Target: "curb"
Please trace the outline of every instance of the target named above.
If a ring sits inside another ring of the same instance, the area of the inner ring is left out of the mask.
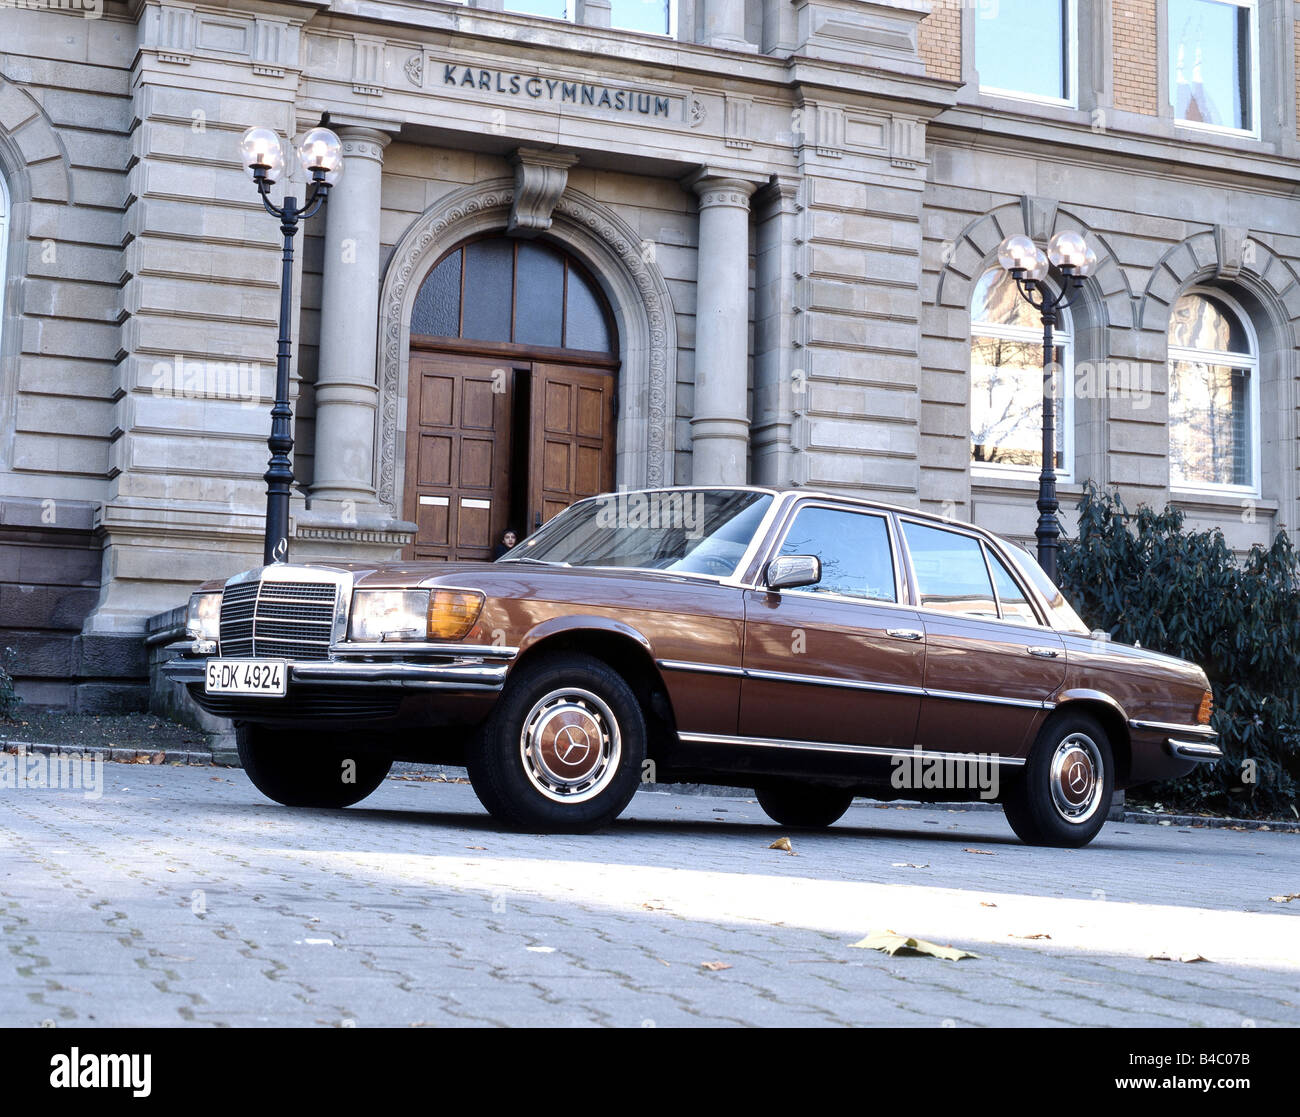
[[[238,767],[237,754],[220,750],[141,750],[98,745],[77,747],[8,739],[0,747],[0,754],[29,755],[102,756],[105,761],[136,764]],[[1114,823],[1300,834],[1300,821],[1280,819],[1238,819],[1203,816],[1125,811],[1120,818],[1110,819]],[[693,784],[671,785],[656,784],[650,793],[705,797],[753,799],[753,792],[746,789]],[[926,803],[908,801],[868,802],[859,805],[865,807],[947,810],[960,812],[1002,810],[997,804],[976,802]],[[465,770],[446,766],[404,764],[399,762],[394,769],[431,771],[448,779],[463,778]]]

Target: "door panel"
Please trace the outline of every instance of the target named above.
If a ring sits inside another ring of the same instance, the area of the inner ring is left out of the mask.
[[[531,393],[532,398],[529,505],[530,531],[578,500],[614,488],[615,422],[615,377],[609,372],[538,363],[533,365]]]
[[[417,524],[416,538],[407,557],[450,560],[490,559],[497,539],[507,524],[509,509],[510,422],[513,369],[508,362],[467,356],[435,355],[412,352],[406,466],[406,516]]]
[[[889,636],[888,629],[921,631],[919,616],[910,610],[802,593],[752,590],[745,595],[746,620],[739,734],[745,736],[911,749],[916,728],[926,651],[925,643]],[[772,675],[793,675],[819,679],[819,683],[782,680]],[[863,684],[899,689],[864,690]],[[755,678],[750,672],[766,673]]]

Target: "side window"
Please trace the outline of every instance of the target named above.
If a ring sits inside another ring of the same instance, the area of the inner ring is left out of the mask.
[[[980,541],[975,537],[904,520],[903,528],[917,580],[921,607],[956,615],[969,615],[993,619],[998,619],[998,609]]]
[[[885,518],[876,515],[813,506],[803,508],[797,513],[780,550],[781,555],[816,555],[822,563],[822,580],[808,589],[814,592],[832,593],[878,601],[897,602],[897,593],[889,534]]]
[[[999,557],[990,548],[987,552],[993,574],[994,582],[1003,619],[1027,625],[1041,626],[1032,606],[1024,593]]]

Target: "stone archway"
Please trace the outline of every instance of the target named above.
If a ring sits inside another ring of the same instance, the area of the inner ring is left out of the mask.
[[[566,190],[556,205],[548,235],[584,262],[600,284],[616,317],[621,361],[617,469],[618,484],[633,487],[671,485],[676,355],[675,315],[666,282],[656,266],[646,259],[639,236],[611,210],[578,191]],[[378,368],[379,405],[375,477],[379,500],[396,514],[401,503],[403,459],[397,443],[405,428],[411,310],[422,279],[447,250],[478,233],[505,229],[514,196],[514,180],[503,178],[452,191],[415,221],[396,246],[381,287]]]

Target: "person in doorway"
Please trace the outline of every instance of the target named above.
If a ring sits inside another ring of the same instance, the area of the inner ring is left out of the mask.
[[[516,546],[518,542],[518,537],[516,532],[512,529],[507,528],[503,533],[500,541],[496,546],[493,557],[494,561],[500,558]]]

